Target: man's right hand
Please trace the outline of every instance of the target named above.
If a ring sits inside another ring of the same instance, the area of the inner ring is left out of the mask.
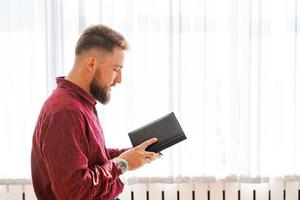
[[[143,166],[145,163],[149,163],[153,161],[157,158],[159,157],[159,153],[157,153],[146,151],[145,150],[148,146],[156,142],[157,142],[157,138],[152,138],[135,147],[124,152],[120,155],[119,156],[118,158],[123,159],[128,162],[128,169],[130,170],[134,170],[138,168]]]

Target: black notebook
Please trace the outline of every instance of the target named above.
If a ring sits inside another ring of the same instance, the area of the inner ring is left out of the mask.
[[[174,113],[172,112],[140,128],[129,133],[128,134],[130,139],[133,146],[134,147],[140,144],[149,139],[153,138],[157,138],[158,140],[157,142],[151,145],[146,148],[146,151],[156,152],[157,153],[186,139],[186,137]]]

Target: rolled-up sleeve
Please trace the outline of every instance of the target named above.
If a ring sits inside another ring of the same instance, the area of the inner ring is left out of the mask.
[[[89,146],[89,139],[86,134],[86,125],[84,122],[84,115],[77,111],[67,110],[52,114],[47,120],[43,128],[43,136],[41,142],[41,151],[51,182],[51,186],[55,194],[58,199],[70,199],[74,200],[81,199],[87,200],[92,199],[100,194],[102,195],[116,193],[116,196],[119,192],[118,189],[113,187],[119,187],[115,182],[120,175],[120,171],[114,161],[109,160],[101,165],[89,166],[89,155],[91,154]]]

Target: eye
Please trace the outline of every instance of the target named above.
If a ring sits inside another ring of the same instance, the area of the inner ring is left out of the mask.
[[[121,71],[121,68],[119,67],[115,67],[117,68],[113,68],[114,71],[119,72]]]

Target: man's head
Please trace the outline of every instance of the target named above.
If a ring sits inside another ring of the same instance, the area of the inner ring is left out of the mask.
[[[91,94],[95,99],[104,104],[108,102],[110,98],[110,88],[118,83],[121,83],[121,70],[123,65],[124,51],[128,49],[128,44],[122,35],[108,27],[100,25],[88,27],[82,34],[77,43],[75,53],[76,56],[74,69],[80,67],[80,73],[76,73],[76,69],[72,70],[70,77],[76,77],[77,82]]]

